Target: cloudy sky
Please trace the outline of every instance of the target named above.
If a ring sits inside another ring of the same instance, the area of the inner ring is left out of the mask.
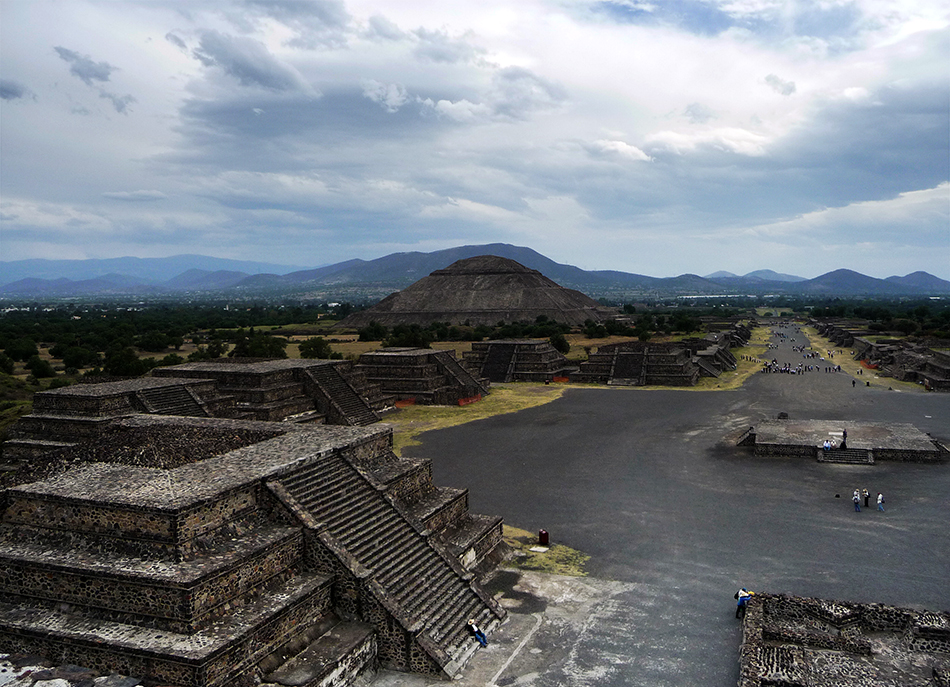
[[[811,277],[842,267],[881,277],[923,270],[950,280],[950,9],[945,0],[463,0],[202,0],[174,1],[2,0],[0,12],[0,259],[160,256],[192,253],[310,267],[352,259],[499,241],[532,248],[559,262],[656,276],[767,269]]]

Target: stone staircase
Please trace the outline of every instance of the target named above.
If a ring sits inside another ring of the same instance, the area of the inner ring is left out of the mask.
[[[489,349],[482,366],[480,376],[488,379],[494,383],[503,383],[510,380],[510,373],[513,362],[516,355],[517,344],[493,344]]]
[[[440,650],[430,653],[430,658],[450,676],[473,645],[467,630],[467,619],[475,619],[480,626],[491,629],[505,614],[450,557],[438,549],[425,532],[418,530],[389,497],[377,489],[347,461],[339,456],[332,456],[281,478],[281,482],[289,494],[321,524],[359,564],[372,573],[373,580],[381,587],[386,603],[398,609],[392,616],[414,637],[425,637],[416,644],[424,649],[431,644]],[[381,639],[391,633],[378,628]],[[381,657],[388,653],[381,647]]]
[[[702,357],[697,356],[693,359],[698,365],[703,376],[717,378],[721,376],[721,370],[710,361]]]
[[[187,386],[169,386],[141,389],[135,393],[136,400],[151,414],[171,415],[201,417],[206,417],[210,415]]]
[[[873,452],[869,449],[837,448],[827,451],[820,447],[816,449],[818,462],[854,464],[874,464]]]
[[[466,370],[450,353],[447,352],[443,355],[437,355],[434,359],[439,368],[442,373],[456,381],[457,385],[467,388],[472,388],[475,393],[486,395],[490,393],[489,388],[473,375]]]
[[[340,424],[347,424],[353,426],[365,426],[379,421],[380,417],[369,405],[353,388],[340,373],[334,365],[321,365],[305,369],[307,377],[344,422]]]

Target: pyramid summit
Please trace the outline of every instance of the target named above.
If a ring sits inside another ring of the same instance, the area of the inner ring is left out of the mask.
[[[492,255],[483,255],[460,260],[443,269],[437,270],[403,290],[392,294],[371,308],[352,315],[342,322],[341,326],[362,327],[374,321],[387,326],[441,322],[494,325],[501,321],[507,322],[534,321],[540,316],[566,324],[582,324],[588,320],[601,321],[617,314],[580,292],[562,287],[539,272],[510,259]]]

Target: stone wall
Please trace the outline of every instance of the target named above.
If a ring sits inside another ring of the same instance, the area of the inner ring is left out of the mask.
[[[909,609],[874,603],[857,603],[757,593],[748,603],[743,625],[739,687],[826,685],[830,687],[862,687],[872,684],[939,684],[950,675],[950,614]],[[889,648],[885,654],[874,649],[875,643],[883,640]],[[884,641],[882,635],[892,635]]]

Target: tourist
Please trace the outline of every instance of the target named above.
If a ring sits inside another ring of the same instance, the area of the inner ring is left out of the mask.
[[[855,489],[853,493],[853,500],[854,508],[856,512],[861,512],[860,503],[860,494],[858,489]]]
[[[864,504],[865,508],[869,507],[869,500],[870,496],[869,492],[866,488],[862,491],[864,502]]]
[[[878,493],[877,498],[877,502],[878,510],[880,511],[884,511],[883,502],[884,504],[884,498],[882,494],[883,493]]]
[[[483,647],[487,647],[487,641],[486,637],[479,627],[476,624],[474,619],[470,619],[468,622],[468,628],[475,638],[480,644]]]
[[[736,618],[743,618],[745,615],[747,602],[754,594],[753,592],[749,592],[746,588],[742,588],[733,596],[737,601]]]

